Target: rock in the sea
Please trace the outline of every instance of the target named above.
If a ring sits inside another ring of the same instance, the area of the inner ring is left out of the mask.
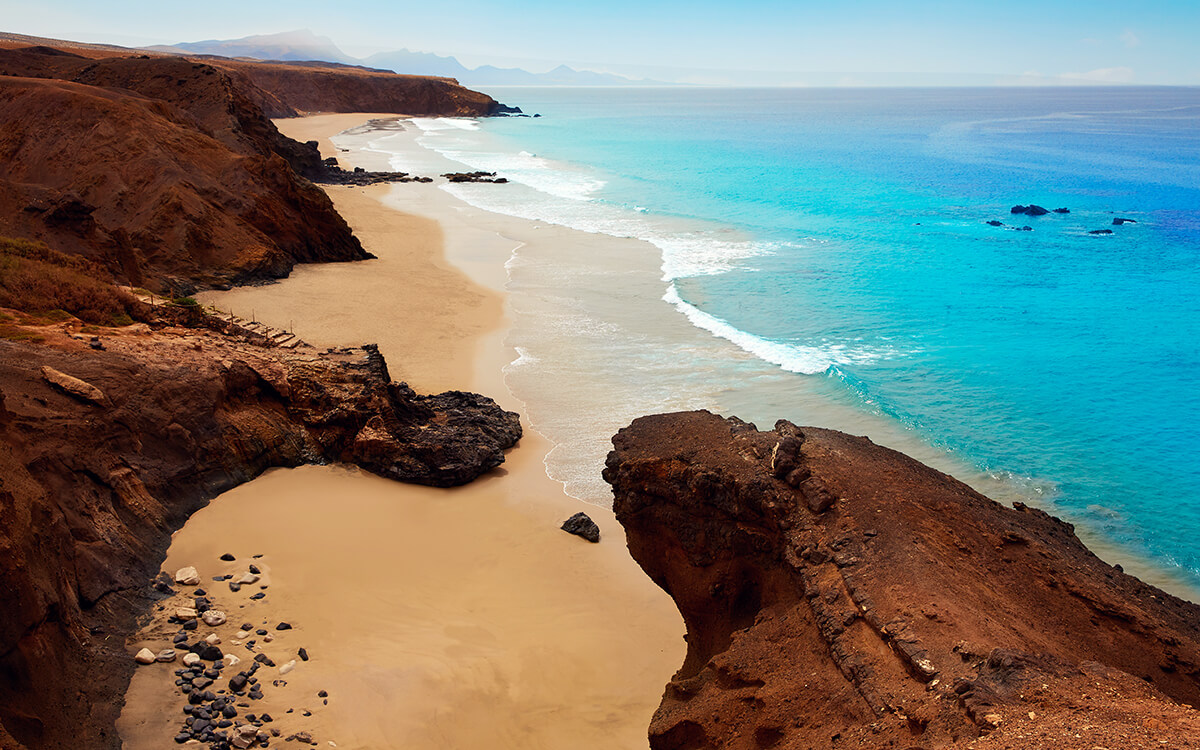
[[[188,566],[178,570],[175,575],[175,580],[177,584],[192,586],[199,585],[201,580],[196,568],[192,566]]]
[[[1112,225],[1119,226],[1128,223],[1137,223],[1137,221],[1132,219],[1118,217],[1113,219]]]
[[[137,663],[145,665],[151,664],[156,662],[156,654],[148,648],[143,648],[135,654],[134,658]]]
[[[1033,204],[1028,205],[1018,205],[1014,206],[1010,209],[1010,213],[1015,214],[1024,214],[1032,216],[1040,216],[1049,213],[1049,211],[1043,207]]]
[[[1088,233],[1091,235],[1110,235],[1114,232],[1110,229],[1100,229],[1098,230],[1090,230]]]
[[[997,227],[1004,226],[1004,224],[997,220],[990,220],[986,223],[990,226]]]
[[[600,529],[595,523],[586,513],[578,512],[565,521],[560,528],[569,533],[583,538],[592,543],[598,543],[600,540]]]
[[[1053,210],[1054,213],[1059,214],[1070,214],[1070,209],[1065,207],[1061,207]]]
[[[176,650],[168,648],[160,651],[155,655],[155,661],[162,663],[167,663],[175,661],[176,657]]]
[[[223,611],[211,609],[207,609],[201,616],[206,625],[213,627],[219,626],[223,624],[227,621],[227,616]]]

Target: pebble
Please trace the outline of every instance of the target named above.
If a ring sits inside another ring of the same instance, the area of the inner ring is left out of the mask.
[[[202,618],[207,625],[214,627],[224,624],[227,620],[227,617],[225,613],[219,610],[210,609],[202,613]]]
[[[233,654],[225,654],[224,659],[225,665],[229,667],[233,667],[240,663],[241,659]]]
[[[272,634],[268,633],[263,637],[264,642],[271,642],[274,640],[274,636]]]
[[[160,651],[155,657],[155,661],[163,663],[173,662],[176,658],[176,650],[168,648]]]
[[[189,566],[178,570],[175,575],[175,580],[178,584],[191,586],[200,584],[200,577],[195,567]]]
[[[178,644],[185,643],[188,638],[186,632],[180,632],[175,635],[173,639],[173,643]]]
[[[249,597],[252,600],[259,600],[264,599],[266,595],[261,592],[259,592]]]
[[[325,690],[320,690],[317,694],[317,696],[323,698],[327,698],[329,693]]]
[[[250,634],[244,627],[235,633],[233,637],[237,640],[243,640],[247,638]]]
[[[305,648],[301,647],[298,651],[298,655],[302,661],[306,662],[310,659],[308,653]]]
[[[215,633],[210,633],[205,637],[204,642],[210,645],[217,645],[222,642],[220,637]]]
[[[240,626],[240,630],[245,631],[249,631],[253,630],[253,625],[249,623],[244,623]]]
[[[248,567],[249,572],[256,575],[261,574],[261,570],[254,564],[250,564]]]
[[[243,585],[248,585],[257,583],[260,578],[258,574],[251,573],[247,573],[242,575],[237,581],[238,584]]]
[[[279,668],[280,675],[285,675],[289,673],[295,669],[297,665],[296,660],[291,660]]]
[[[175,608],[174,617],[179,620],[184,621],[195,619],[198,615],[197,609],[193,608],[185,607]]]
[[[235,556],[229,553],[226,553],[220,556],[220,560],[228,562],[231,562],[236,560]]]
[[[268,631],[264,629],[259,629],[255,631],[257,635],[262,636],[267,635]]]
[[[137,663],[145,665],[155,663],[156,659],[156,654],[147,648],[143,648],[137,652],[134,658]]]
[[[232,592],[236,592],[240,591],[241,586],[238,582],[230,580],[228,584],[229,588]]]
[[[287,622],[281,622],[276,626],[276,630],[280,631],[287,630],[292,630],[292,625]]]
[[[183,623],[182,628],[185,630],[196,630],[198,627],[198,620],[192,619]]]
[[[199,655],[193,652],[191,652],[184,655],[182,660],[185,665],[189,666],[193,666],[200,663],[201,659]]]

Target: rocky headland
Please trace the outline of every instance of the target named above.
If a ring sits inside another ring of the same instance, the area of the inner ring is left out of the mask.
[[[781,422],[771,432],[703,411],[640,418],[616,435],[604,476],[613,486],[617,518],[626,529],[630,552],[651,578],[673,597],[687,624],[688,657],[670,682],[649,731],[652,748],[1079,748],[1197,747],[1200,733],[1200,608],[1141,582],[1097,558],[1077,539],[1071,526],[1032,507],[1003,507],[952,478],[861,437]]]
[[[148,587],[174,530],[210,498],[273,467],[343,461],[392,479],[441,486],[461,484],[498,465],[521,433],[518,417],[482,396],[455,391],[426,397],[391,379],[385,361],[374,347],[318,351],[306,346],[280,347],[268,336],[192,308],[167,306],[141,311],[148,322],[119,328],[85,329],[78,320],[42,326],[9,322],[0,352],[0,612],[0,747],[78,748],[80,732],[91,739],[87,747],[117,747],[118,739],[111,730],[132,665],[124,644],[136,614],[154,595]]]

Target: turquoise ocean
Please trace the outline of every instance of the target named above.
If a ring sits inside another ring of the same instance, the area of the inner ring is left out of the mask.
[[[675,379],[647,403],[691,408],[688,383],[720,384],[701,405],[761,421],[788,416],[788,400],[821,399],[837,413],[859,413],[960,466],[962,478],[1002,500],[1024,499],[1078,525],[1085,537],[1149,562],[1186,587],[1200,589],[1200,88],[1126,88],[1006,89],[720,89],[698,88],[498,89],[487,92],[540,118],[419,121],[422,145],[473,169],[496,171],[516,183],[512,191],[469,185],[446,188],[481,208],[591,232],[645,240],[654,253],[654,275],[639,294],[724,347],[698,354],[645,341],[639,360],[658,356]],[[597,323],[589,328],[587,351],[601,356],[640,345]],[[1071,212],[1014,216],[1009,207],[1030,203]],[[638,390],[636,372],[621,387]]]

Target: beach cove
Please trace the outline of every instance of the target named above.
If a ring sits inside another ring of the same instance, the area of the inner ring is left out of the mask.
[[[289,622],[294,629],[259,647],[283,665],[301,645],[310,655],[254,708],[269,712],[284,726],[345,747],[641,747],[664,684],[683,659],[683,625],[672,601],[643,574],[625,550],[623,533],[609,511],[571,499],[543,470],[548,443],[526,425],[525,437],[499,470],[465,487],[447,490],[402,485],[339,466],[275,470],[214,500],[176,534],[162,570],[196,565],[204,581],[255,563],[269,588],[258,602],[210,584],[215,602],[229,612],[229,624],[216,628],[228,653],[243,654],[228,642],[239,624]],[[469,388],[492,396],[505,408],[524,410],[503,386],[502,368],[516,357],[505,345],[504,266],[516,244],[494,225],[453,218],[458,208],[446,194],[422,185],[329,188],[336,206],[377,261],[300,267],[282,283],[202,295],[203,302],[297,332],[316,347],[378,342],[395,378],[425,392]],[[127,748],[162,747],[177,733],[181,720],[171,670],[143,670],[135,675],[118,728]],[[341,152],[327,139],[371,117],[355,113],[277,122],[292,138],[320,141],[324,156],[337,156],[346,168],[387,169],[367,152]],[[602,543],[593,546],[557,528],[578,510],[586,510],[602,528]],[[402,196],[414,217],[382,202],[389,193]],[[228,552],[237,562],[219,561]]]

